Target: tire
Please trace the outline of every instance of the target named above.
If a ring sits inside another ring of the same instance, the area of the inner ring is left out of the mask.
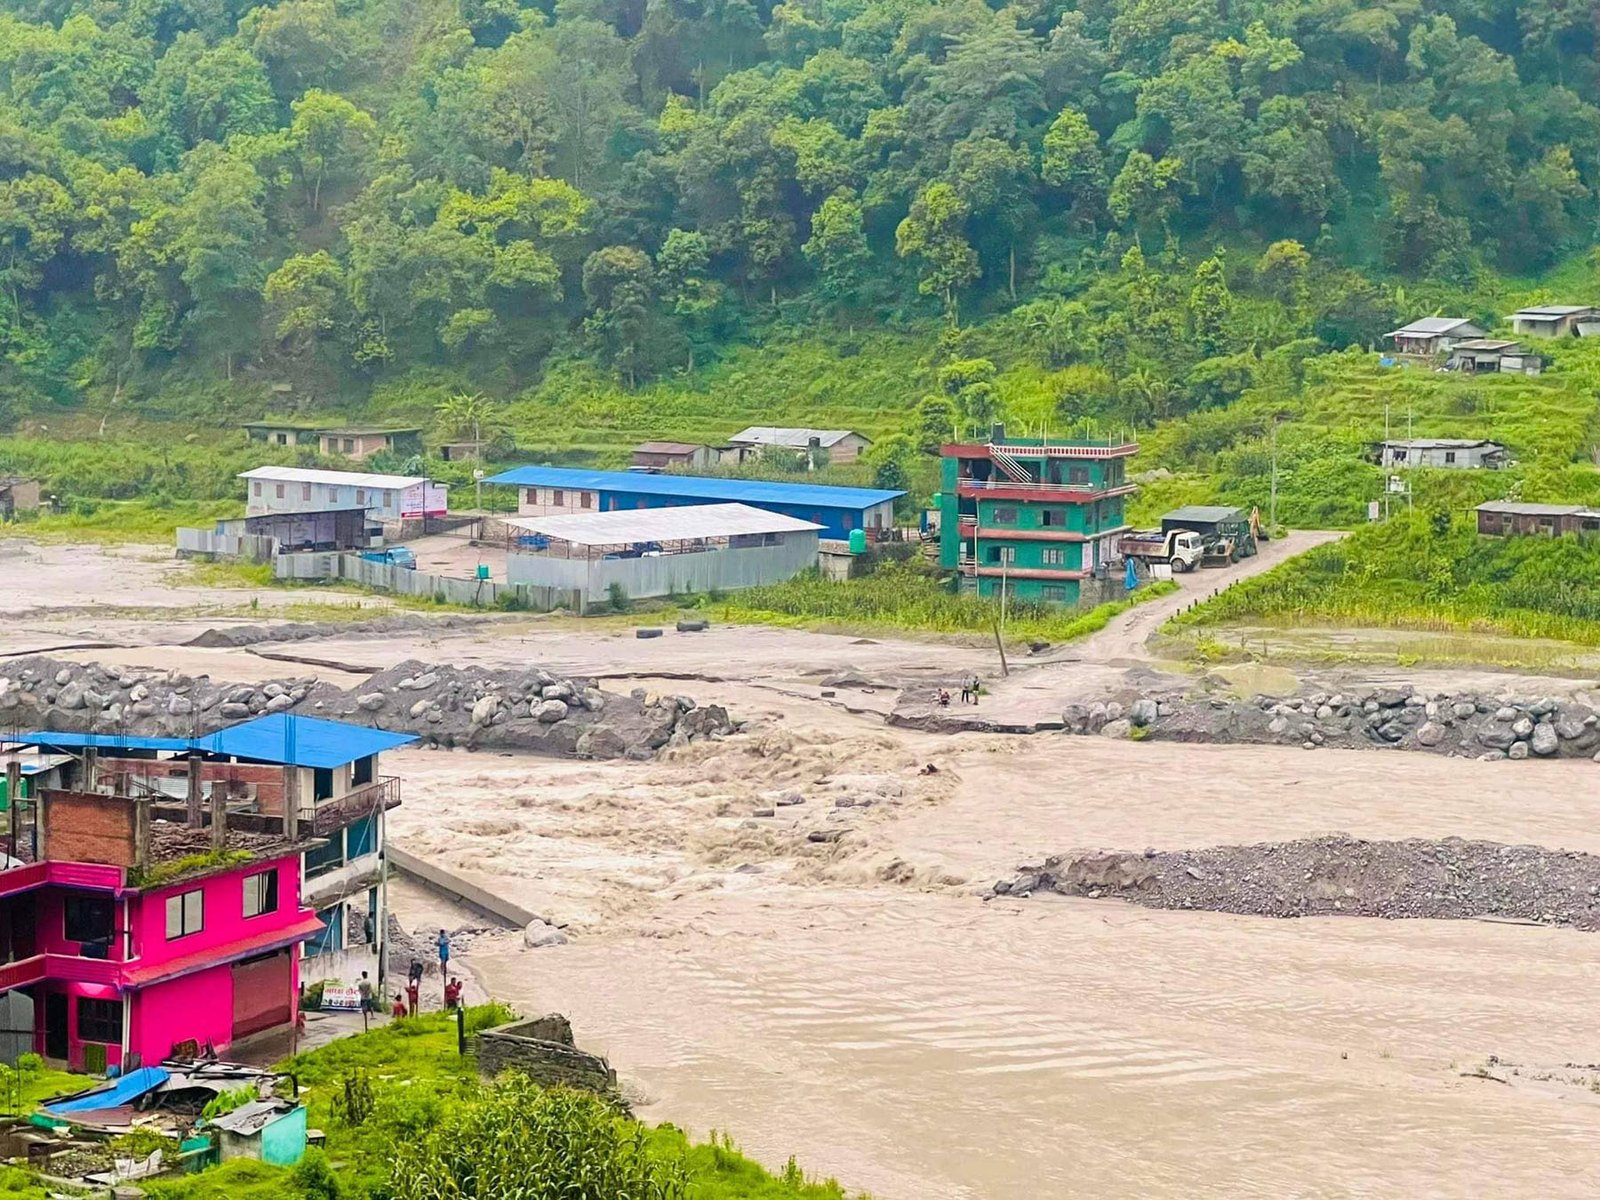
[[[701,619],[686,619],[676,622],[676,631],[681,632],[704,632],[708,627],[708,621]]]
[[[662,637],[663,633],[662,629],[658,628],[636,628],[635,633],[636,639],[649,639]]]
[[[1177,558],[1173,558],[1170,563],[1173,574],[1181,574],[1186,573],[1191,569],[1191,565],[1184,560]]]

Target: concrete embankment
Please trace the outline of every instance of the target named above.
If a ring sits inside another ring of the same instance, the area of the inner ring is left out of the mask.
[[[1202,910],[1275,917],[1344,915],[1386,918],[1493,919],[1563,926],[1589,931],[1600,929],[1600,855],[1464,839],[1372,841],[1336,835],[1295,841],[1174,851],[1110,852],[1053,857],[995,885],[992,895],[1020,897],[1043,891],[1093,898],[1117,898],[1152,908]]]

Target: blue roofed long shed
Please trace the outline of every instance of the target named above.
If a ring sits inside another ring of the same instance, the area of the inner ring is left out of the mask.
[[[517,487],[519,516],[534,516],[725,503],[738,503],[820,525],[823,538],[846,539],[853,529],[892,528],[894,504],[904,491],[753,480],[531,466],[521,466],[490,477],[486,482]]]

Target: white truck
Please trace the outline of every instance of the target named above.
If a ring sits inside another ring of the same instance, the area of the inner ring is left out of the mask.
[[[1163,532],[1159,530],[1134,531],[1124,535],[1118,547],[1125,558],[1137,559],[1150,563],[1169,563],[1174,574],[1183,573],[1194,569],[1200,565],[1205,553],[1204,541],[1200,534],[1189,530],[1174,529]]]

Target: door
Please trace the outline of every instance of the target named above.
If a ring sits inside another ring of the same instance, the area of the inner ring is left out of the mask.
[[[69,999],[64,992],[50,992],[45,995],[45,1057],[54,1060],[67,1061],[69,1054],[68,1019]]]
[[[233,997],[233,1038],[237,1039],[286,1023],[292,1018],[291,969],[290,951],[278,951],[258,958],[237,963],[232,967]]]

